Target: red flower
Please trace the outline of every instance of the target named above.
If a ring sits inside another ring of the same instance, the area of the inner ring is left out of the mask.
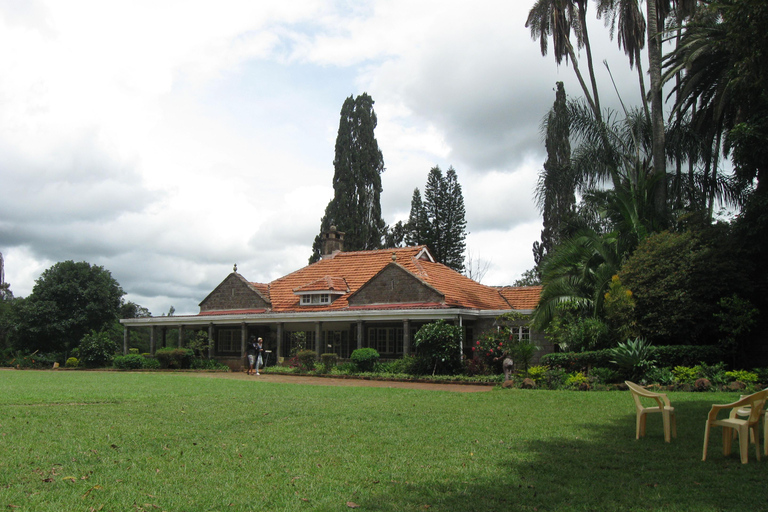
[[[472,351],[475,351],[475,347],[472,347]]]
[[[476,341],[476,345],[480,345],[480,341],[478,341],[480,340]]]

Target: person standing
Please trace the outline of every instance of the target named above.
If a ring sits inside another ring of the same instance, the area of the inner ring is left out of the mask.
[[[258,375],[258,366],[255,366],[257,359],[258,349],[255,338],[254,336],[251,336],[246,346],[246,351],[249,367],[247,374],[252,376],[255,371]]]
[[[256,348],[256,361],[255,370],[256,368],[255,374],[260,376],[259,369],[263,363],[263,359],[262,358],[264,353],[263,340],[260,336],[257,341]]]

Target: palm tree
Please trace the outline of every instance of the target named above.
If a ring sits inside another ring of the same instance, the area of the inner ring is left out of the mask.
[[[588,30],[586,22],[587,0],[537,0],[529,12],[525,27],[530,28],[532,39],[540,41],[541,55],[546,56],[548,49],[548,38],[552,38],[555,59],[558,65],[565,59],[567,64],[569,59],[587,101],[595,117],[601,120],[601,110],[595,76]],[[587,86],[578,64],[578,59],[570,39],[572,29],[576,36],[578,49],[584,47],[587,55],[589,76],[591,88]]]
[[[602,313],[605,292],[610,284],[612,276],[616,275],[627,252],[622,239],[615,234],[601,235],[591,230],[583,230],[557,247],[554,253],[546,260],[542,269],[542,280],[543,288],[538,306],[533,315],[533,326],[537,329],[544,329],[558,313],[558,305],[569,303],[574,304],[581,313],[587,316],[599,317]]]

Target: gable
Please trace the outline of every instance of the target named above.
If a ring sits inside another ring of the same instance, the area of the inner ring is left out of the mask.
[[[396,263],[390,263],[348,298],[349,306],[359,306],[375,304],[414,303],[440,303],[444,302],[444,296],[434,288],[418,278]]]
[[[231,273],[228,277],[211,292],[200,304],[201,313],[209,311],[256,309],[266,309],[270,307],[269,301],[259,292],[257,288],[246,281],[243,277],[236,273]]]

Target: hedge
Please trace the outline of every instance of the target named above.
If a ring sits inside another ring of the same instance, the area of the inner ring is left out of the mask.
[[[712,346],[672,345],[651,347],[651,353],[658,367],[667,368],[678,366],[694,366],[702,362],[711,365],[723,361],[725,353],[718,347]],[[594,351],[555,353],[547,354],[542,357],[541,363],[551,367],[560,367],[569,372],[585,371],[589,368],[600,367],[608,367],[613,366],[610,362],[613,357],[609,349]]]

